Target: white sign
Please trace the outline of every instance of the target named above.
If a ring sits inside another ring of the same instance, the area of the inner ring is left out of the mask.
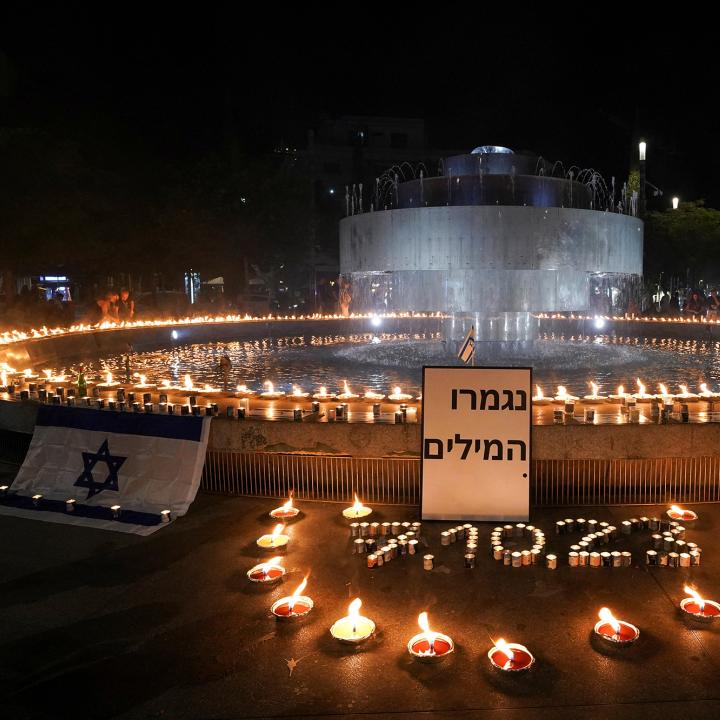
[[[422,505],[422,518],[434,520],[527,520],[529,516],[529,479],[530,469],[532,368],[450,367],[423,367]]]

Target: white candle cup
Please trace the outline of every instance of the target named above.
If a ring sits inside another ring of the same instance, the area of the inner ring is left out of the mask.
[[[265,550],[282,550],[286,548],[290,538],[288,535],[282,534],[274,535],[270,534],[266,534],[257,539],[256,544],[261,548]]]
[[[330,627],[330,632],[333,638],[343,643],[355,645],[365,641],[371,637],[374,633],[376,628],[375,624],[371,619],[361,616],[354,618],[348,616],[337,621]]]
[[[75,499],[67,499],[65,502],[65,508],[67,513],[72,513],[75,511],[76,501]]]
[[[114,505],[110,508],[111,510],[113,519],[119,519],[119,518],[121,514],[121,506],[119,505]]]
[[[605,620],[599,620],[594,627],[594,632],[598,637],[607,642],[620,647],[628,646],[633,643],[639,638],[640,630],[634,625],[625,621],[617,620],[617,627],[615,627]]]
[[[161,517],[161,522],[164,523],[169,523],[171,519],[171,511],[168,509],[161,511],[160,515]]]
[[[272,614],[279,620],[291,620],[303,618],[313,609],[314,603],[310,597],[301,595],[294,597],[290,596],[282,598],[275,602],[271,607]]]
[[[441,660],[454,652],[454,642],[449,636],[442,633],[434,632],[428,634],[423,632],[414,636],[408,641],[407,648],[410,655],[417,660],[425,662],[435,662]]]
[[[689,617],[694,620],[707,623],[713,622],[720,618],[720,604],[714,601],[703,599],[702,604],[698,603],[696,599],[691,597],[687,597],[681,601],[680,606],[681,610]]]
[[[434,563],[434,556],[430,554],[426,554],[428,555],[423,556],[423,564],[424,570],[429,571],[433,569]]]
[[[278,564],[272,563],[261,563],[251,568],[247,573],[248,579],[255,583],[271,583],[276,582],[283,578],[286,572],[285,568]]]

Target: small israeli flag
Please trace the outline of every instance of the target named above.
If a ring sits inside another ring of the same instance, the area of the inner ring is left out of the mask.
[[[475,347],[475,335],[474,326],[471,326],[462,344],[458,353],[458,357],[463,363],[467,364],[474,359]]]

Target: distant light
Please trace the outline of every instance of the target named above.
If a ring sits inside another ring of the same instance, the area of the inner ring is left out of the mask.
[[[601,317],[597,317],[596,315],[594,322],[595,328],[599,330],[605,327],[605,320]]]
[[[675,210],[677,210],[679,205],[679,198],[677,197],[673,197],[672,200],[672,208]]]
[[[371,341],[372,344],[380,344],[381,342],[380,338],[376,337],[378,336],[373,336],[372,340]]]
[[[645,161],[646,159],[646,152],[647,144],[644,140],[639,143],[639,160],[641,161]]]
[[[178,334],[176,330],[172,330],[171,332],[171,336],[173,340],[176,340],[178,338]]]
[[[329,193],[330,195],[334,195],[335,194],[335,190],[334,188],[330,188]]]
[[[382,322],[381,318],[375,315],[371,317],[371,324],[375,327],[379,327],[382,323]]]
[[[240,199],[242,203],[246,203],[247,202],[247,198],[245,197],[241,197]]]

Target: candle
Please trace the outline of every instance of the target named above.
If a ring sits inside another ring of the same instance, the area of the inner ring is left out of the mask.
[[[641,402],[648,402],[656,397],[652,394],[648,394],[646,391],[646,385],[637,377],[636,381],[638,388],[638,392],[632,396]]]
[[[600,619],[598,623],[594,626],[594,633],[604,640],[619,645],[628,645],[634,642],[638,639],[640,632],[637,627],[627,622],[617,619],[608,608],[605,607],[600,610],[598,615]]]
[[[110,510],[111,508],[112,515],[114,519],[118,519],[120,515],[121,511],[121,506],[116,504],[116,505],[111,506]]]
[[[624,386],[620,385],[617,390],[617,394],[611,394],[608,396],[609,400],[614,401],[624,402],[627,397],[630,395],[624,391]]]
[[[388,395],[388,399],[392,402],[404,402],[412,399],[412,395],[402,392],[401,386],[395,386],[392,393]]]
[[[352,644],[357,644],[366,640],[374,634],[375,630],[375,623],[370,619],[359,615],[359,610],[362,604],[360,598],[356,598],[351,603],[348,610],[348,616],[340,619],[335,622],[330,629],[331,635],[340,642]]]
[[[144,374],[135,373],[134,376],[138,378],[140,381],[133,386],[137,389],[149,389],[157,387],[154,383],[149,384],[146,382],[147,378]]]
[[[544,396],[544,394],[540,386],[536,384],[536,394],[532,398],[532,403],[536,405],[546,405],[550,403],[551,399]]]
[[[236,386],[236,393],[241,396],[249,397],[255,394],[254,390],[250,390],[246,384],[241,384]]]
[[[42,498],[42,494],[36,494],[32,496],[33,505],[36,507],[39,506],[40,502]]]
[[[334,394],[327,394],[327,388],[322,385],[317,393],[313,394],[313,399],[321,401],[329,401],[335,398]]]
[[[71,498],[66,500],[65,503],[66,508],[66,512],[71,513],[73,513],[75,509],[76,501],[76,500]]]
[[[507,643],[501,638],[496,641],[494,646],[488,651],[488,657],[493,667],[499,670],[509,672],[526,671],[533,665],[535,658],[525,646],[514,643]]]
[[[699,399],[697,394],[690,393],[686,385],[681,384],[679,385],[681,392],[675,395],[675,398],[684,400],[687,402],[691,402],[696,401]]]
[[[704,621],[712,621],[720,617],[720,604],[714,601],[706,600],[700,596],[698,592],[686,585],[683,591],[690,596],[683,599],[680,604],[680,608],[688,615],[694,619]]]
[[[257,564],[248,571],[247,576],[252,582],[263,583],[275,582],[284,576],[285,572],[285,568],[280,563],[280,557],[277,556],[264,563]]]
[[[303,391],[301,387],[293,385],[293,389],[291,397],[298,399],[304,399],[308,397],[309,393]]]
[[[351,391],[346,380],[344,380],[343,383],[344,388],[343,392],[337,395],[337,399],[344,400],[350,400],[357,399],[359,396]]]
[[[579,398],[570,394],[569,394],[564,386],[560,385],[557,390],[557,393],[554,399],[555,402],[565,403],[569,401],[575,401]]]
[[[263,549],[273,549],[284,548],[290,540],[289,536],[282,533],[284,526],[283,524],[277,524],[271,534],[266,534],[257,539],[256,544]]]
[[[682,508],[676,505],[672,505],[666,512],[671,519],[686,522],[697,520],[699,516],[694,511]]]
[[[286,520],[294,518],[299,514],[299,510],[293,506],[293,500],[291,495],[287,502],[283,505],[271,511],[269,514],[272,518]]]
[[[99,388],[104,388],[104,389],[116,387],[120,384],[114,380],[112,372],[107,371],[105,375],[105,382],[98,385]]]
[[[354,497],[355,501],[353,505],[343,510],[343,516],[347,519],[355,519],[365,517],[371,514],[372,510],[370,507],[364,506],[355,493]]]
[[[381,393],[377,393],[371,390],[367,390],[362,398],[366,401],[375,403],[380,401],[384,399],[385,395]]]
[[[171,512],[168,508],[160,512],[160,514],[162,523],[169,523],[171,519]]]
[[[281,391],[276,391],[272,382],[270,381],[265,381],[263,385],[269,389],[264,392],[260,393],[260,397],[266,399],[277,399],[282,397],[286,394]]]
[[[429,625],[427,612],[422,612],[418,617],[418,624],[423,631],[410,639],[407,645],[408,651],[410,655],[419,660],[432,661],[441,659],[454,651],[454,644],[451,638],[445,634],[434,632],[429,629]]]
[[[699,394],[701,398],[710,399],[720,397],[720,394],[709,390],[706,383],[700,383],[700,392]]]
[[[590,395],[584,396],[584,401],[591,402],[605,402],[607,399],[607,395],[598,395],[599,386],[595,382],[591,381],[589,383],[592,391]]]
[[[314,604],[311,598],[302,594],[307,585],[307,575],[293,593],[292,595],[280,599],[271,605],[271,611],[276,618],[281,619],[292,619],[301,618],[307,615],[312,609]]]

